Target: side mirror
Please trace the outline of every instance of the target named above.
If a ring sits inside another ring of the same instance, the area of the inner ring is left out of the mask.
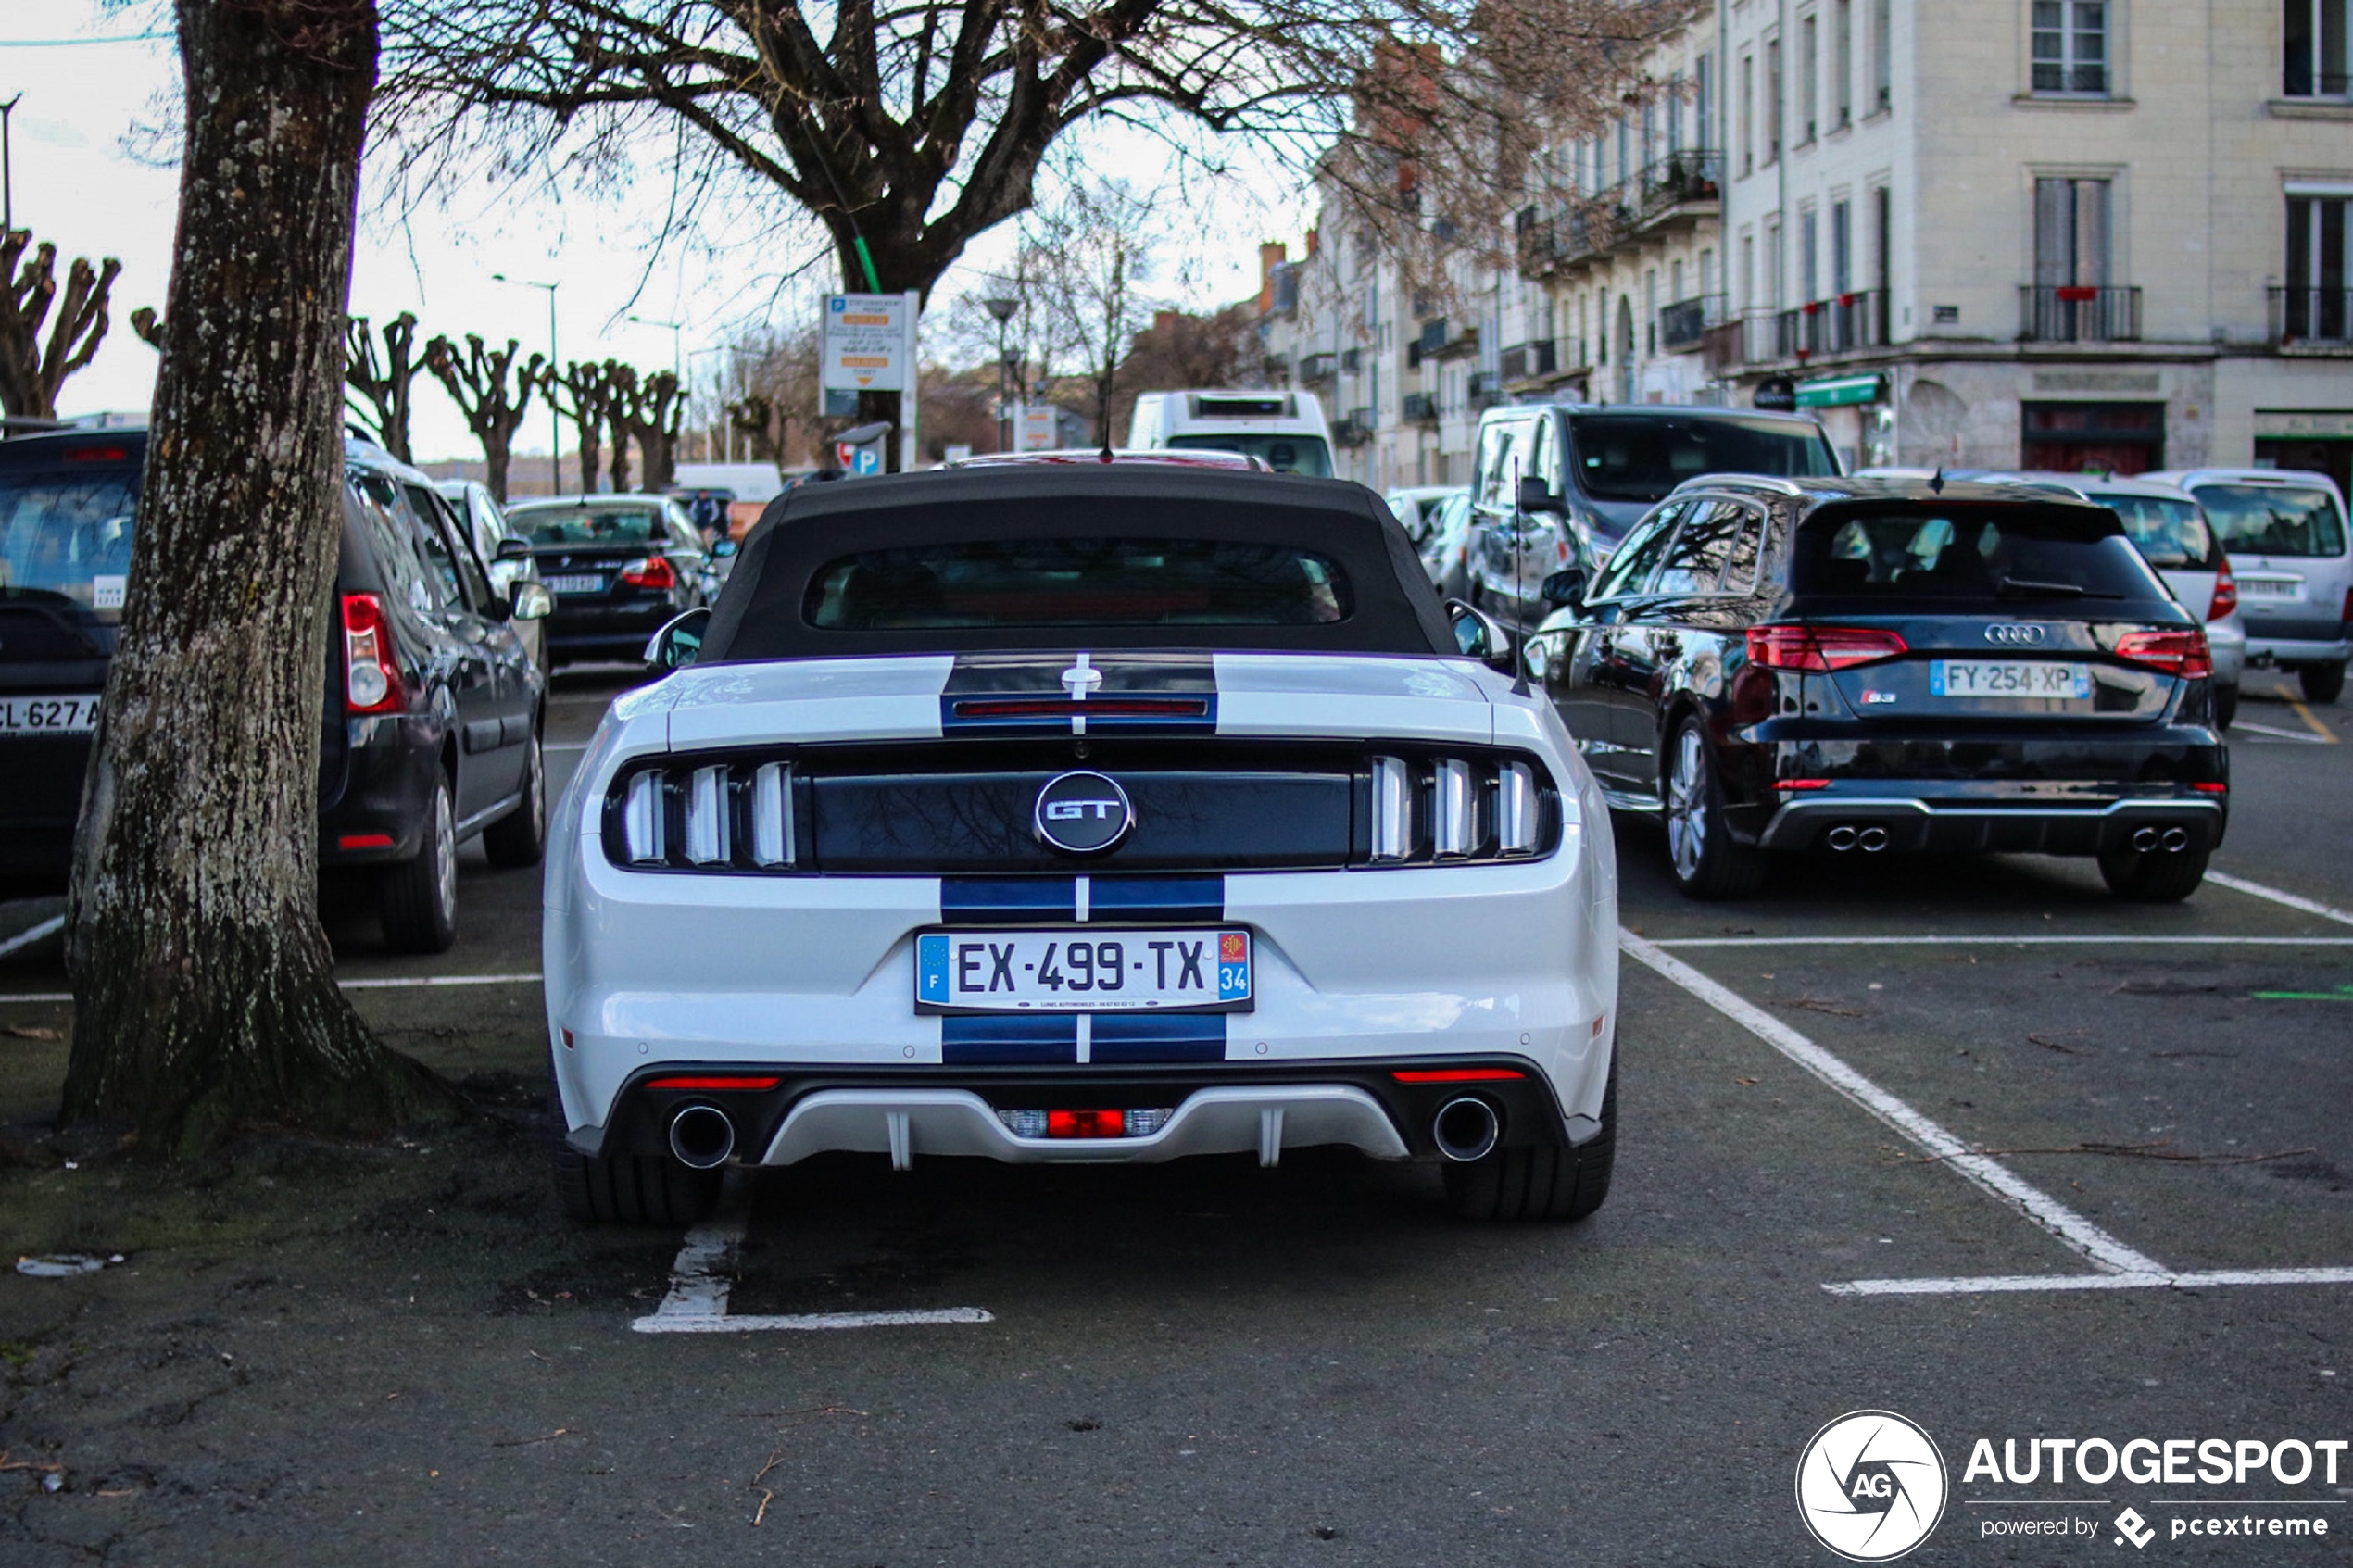
[[[660,675],[696,662],[712,613],[708,607],[698,607],[683,613],[664,624],[648,643],[643,658],[648,669]]]
[[[1459,651],[1505,674],[1516,673],[1513,637],[1501,622],[1478,608],[1461,600],[1447,600],[1446,606]]]
[[[1561,497],[1553,492],[1541,477],[1523,475],[1518,482],[1516,501],[1519,511],[1534,514],[1563,515],[1567,509]]]
[[[1587,584],[1587,576],[1583,569],[1568,568],[1550,573],[1542,581],[1539,593],[1545,603],[1555,608],[1570,608],[1581,606]]]
[[[733,539],[722,537],[711,546],[710,552],[714,558],[728,558],[737,554],[737,545]]]
[[[501,539],[496,547],[494,561],[529,561],[534,558],[530,545],[524,540],[510,536]]]
[[[544,620],[552,614],[555,604],[552,593],[540,583],[525,581],[514,584],[510,597],[511,618],[518,621],[534,621]]]

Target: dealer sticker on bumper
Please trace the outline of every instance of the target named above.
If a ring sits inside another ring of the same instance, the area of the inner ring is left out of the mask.
[[[1252,961],[1250,932],[1234,929],[1065,929],[1031,931],[977,930],[921,933],[916,939],[915,1002],[925,1011],[1076,1011],[1162,1010],[1243,1010],[1252,1001]]]

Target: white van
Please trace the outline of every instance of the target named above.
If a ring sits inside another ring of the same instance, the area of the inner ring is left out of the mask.
[[[1277,470],[1327,478],[1333,473],[1329,433],[1319,401],[1312,393],[1285,391],[1196,390],[1146,392],[1138,396],[1126,446],[1132,449],[1171,448],[1225,450],[1260,458]]]

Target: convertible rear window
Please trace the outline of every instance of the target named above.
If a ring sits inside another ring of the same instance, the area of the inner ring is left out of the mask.
[[[2167,598],[2166,592],[2125,536],[2095,513],[2032,511],[2011,508],[1979,511],[1957,508],[1878,513],[1831,512],[1809,521],[1797,533],[1793,571],[1793,591],[1825,597],[1983,603],[2082,598],[2140,600]]]
[[[1327,625],[1346,620],[1354,608],[1351,586],[1339,564],[1327,556],[1283,545],[1225,540],[1058,537],[947,542],[865,552],[831,560],[811,578],[802,616],[813,630],[848,632],[1184,626],[1285,627]]]
[[[2221,533],[2226,548],[2234,553],[2300,558],[2326,558],[2346,552],[2345,526],[2333,495],[2323,490],[2272,484],[2216,484],[2200,486],[2196,494]]]

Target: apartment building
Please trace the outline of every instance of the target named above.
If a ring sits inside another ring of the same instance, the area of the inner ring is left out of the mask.
[[[1391,264],[1329,240],[1295,263],[1297,309],[1266,321],[1271,376],[1327,375],[1356,476],[1379,484],[1459,481],[1478,408],[1502,396],[1671,402],[1794,401],[1819,413],[1851,463],[1935,467],[2098,467],[2125,472],[2203,463],[2307,466],[2353,480],[2353,295],[2345,271],[2347,204],[2353,200],[2352,0],[1730,0],[1658,51],[1650,70],[1664,91],[1598,137],[1553,148],[1544,196],[1519,212],[1508,241],[1515,266],[1461,277],[1443,318],[1420,309]]]

